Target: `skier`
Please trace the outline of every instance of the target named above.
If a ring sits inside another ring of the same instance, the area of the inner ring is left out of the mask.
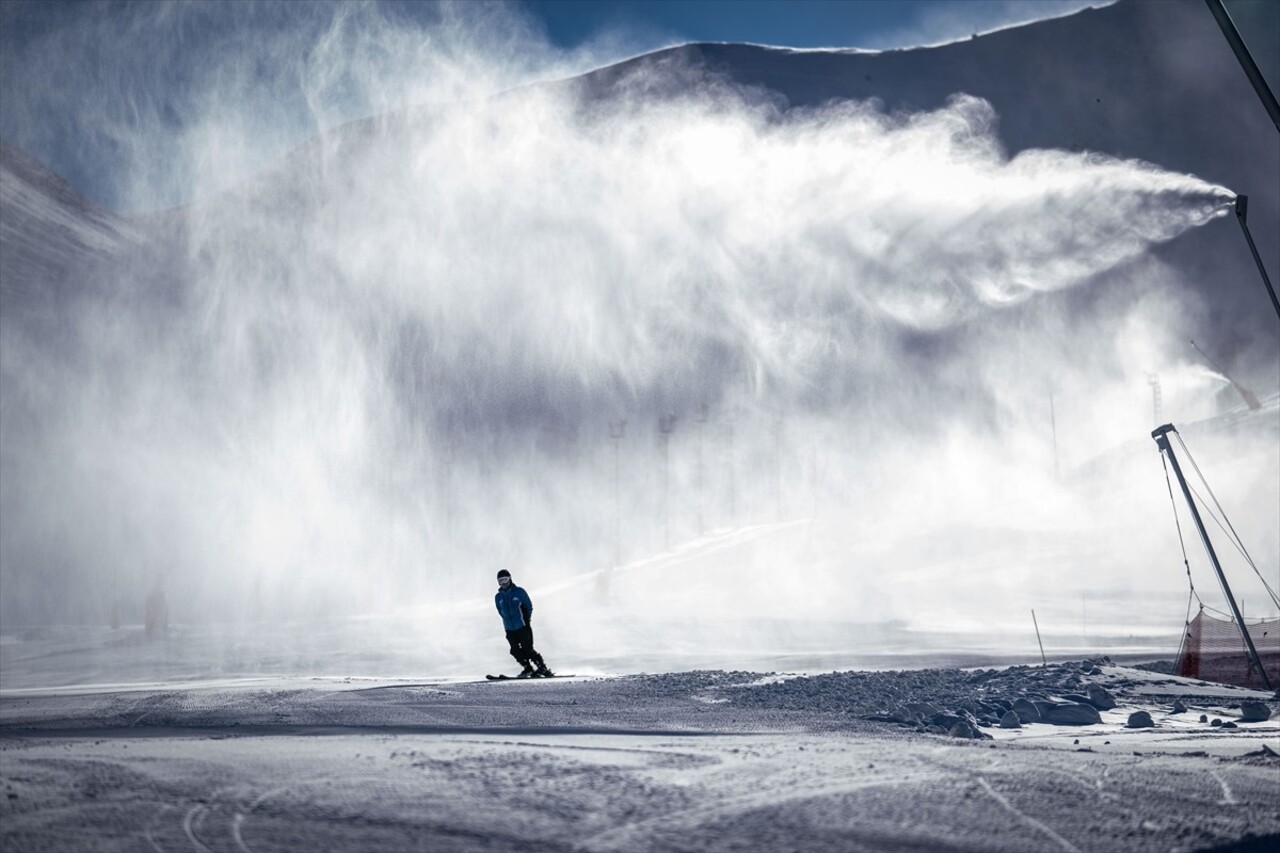
[[[554,674],[549,670],[540,654],[534,649],[531,622],[533,608],[530,598],[524,589],[514,584],[508,570],[502,569],[497,572],[498,591],[495,596],[495,605],[502,618],[511,654],[524,668],[517,678],[526,678],[534,676],[550,677]]]

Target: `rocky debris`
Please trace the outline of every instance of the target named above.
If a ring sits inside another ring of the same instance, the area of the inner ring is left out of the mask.
[[[1270,719],[1272,715],[1271,709],[1265,703],[1261,702],[1246,701],[1241,704],[1241,722],[1264,722]]]
[[[1135,669],[1156,673],[1168,675],[1174,674],[1176,666],[1176,661],[1171,659],[1134,664]]]
[[[939,713],[940,709],[926,702],[905,703],[890,715],[896,721],[904,724],[917,725],[932,718]]]
[[[1100,685],[1094,684],[1087,685],[1086,691],[1089,703],[1099,710],[1110,710],[1116,708],[1117,702],[1111,693],[1105,688]]]
[[[1150,728],[1155,727],[1155,723],[1149,712],[1145,711],[1138,711],[1130,714],[1126,723],[1126,728]]]
[[[1133,689],[1141,688],[1144,698],[1184,714],[1188,709],[1175,693],[1163,696],[1149,688],[1164,682],[1159,679],[1126,678],[1122,671],[1103,670],[1110,663],[1106,658],[1047,665],[1023,665],[997,669],[959,670],[961,669],[833,672],[762,683],[759,678],[724,674],[714,681],[704,676],[698,684],[744,709],[758,706],[779,712],[793,711],[817,714],[835,714],[946,736],[962,721],[967,725],[957,731],[988,734],[982,730],[1015,728],[1042,723],[1064,726],[1101,724],[1102,714],[1123,708]]]
[[[1012,710],[1023,724],[1041,722],[1041,717],[1040,712],[1037,706],[1032,702],[1024,698],[1019,698],[1013,703]]]
[[[971,721],[964,716],[946,712],[939,712],[927,721],[931,726],[935,726],[943,730],[948,731],[957,724],[963,722],[967,724]]]
[[[1073,702],[1050,704],[1046,711],[1042,708],[1042,717],[1045,722],[1060,725],[1088,725],[1102,722],[1098,709],[1088,704]]]
[[[973,726],[969,721],[961,719],[947,730],[948,735],[955,738],[983,740],[988,740],[992,739],[990,735]]]

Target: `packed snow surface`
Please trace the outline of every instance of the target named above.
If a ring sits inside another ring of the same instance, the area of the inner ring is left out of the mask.
[[[280,678],[103,689],[10,689],[0,695],[0,847],[6,850],[449,850],[466,851],[807,850],[1170,851],[1270,843],[1279,838],[1280,730],[1274,719],[1242,723],[1241,707],[1274,709],[1273,694],[1195,682],[1099,661],[1001,669],[788,674],[714,671],[491,683],[456,679]],[[1116,701],[1088,725],[1028,724],[1006,729],[990,721],[1020,698],[1059,708],[1085,692]],[[1148,711],[1154,727],[1129,728],[1130,714]],[[973,722],[943,733],[952,717]]]

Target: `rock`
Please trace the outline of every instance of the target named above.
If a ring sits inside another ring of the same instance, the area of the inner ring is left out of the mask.
[[[1219,718],[1215,718],[1211,720],[1210,725],[1214,727],[1220,727],[1223,725],[1223,721]]]
[[[986,740],[992,739],[992,737],[971,724],[966,720],[960,720],[948,730],[947,734],[952,737],[965,739]]]
[[[1022,724],[1020,716],[1014,711],[1010,710],[1001,717],[999,724],[1001,728],[1012,729],[1021,728]]]
[[[1234,729],[1238,728],[1237,724],[1233,721],[1227,721],[1222,723],[1221,728],[1224,729]]]
[[[1263,722],[1269,720],[1272,715],[1271,709],[1264,703],[1260,702],[1246,701],[1241,704],[1241,722]]]
[[[905,704],[893,712],[900,722],[911,724],[927,720],[937,714],[939,709],[931,704],[922,702]]]
[[[1091,705],[1076,703],[1057,704],[1050,708],[1047,714],[1042,714],[1043,721],[1059,725],[1088,725],[1102,722],[1097,709]]]
[[[1087,688],[1088,702],[1096,708],[1100,710],[1110,710],[1115,708],[1117,704],[1111,693],[1105,688],[1099,685],[1091,684]]]
[[[1036,705],[1027,699],[1020,698],[1013,703],[1012,710],[1019,718],[1023,724],[1041,722],[1041,715]]]
[[[927,721],[931,724],[937,726],[945,730],[949,730],[959,722],[969,723],[964,717],[944,711],[936,714]]]
[[[1207,723],[1208,719],[1207,715],[1202,714],[1199,718],[1199,722],[1202,723]]]
[[[1129,715],[1126,725],[1127,728],[1147,728],[1154,727],[1155,723],[1148,711],[1137,711]]]
[[[1175,700],[1171,712],[1173,714],[1177,714],[1184,713],[1188,710],[1181,700]]]

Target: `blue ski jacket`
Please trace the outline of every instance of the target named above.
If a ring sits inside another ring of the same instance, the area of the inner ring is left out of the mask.
[[[505,589],[499,589],[495,596],[495,603],[497,610],[501,616],[506,631],[514,631],[524,628],[532,614],[533,606],[527,593],[520,587],[512,583]]]

